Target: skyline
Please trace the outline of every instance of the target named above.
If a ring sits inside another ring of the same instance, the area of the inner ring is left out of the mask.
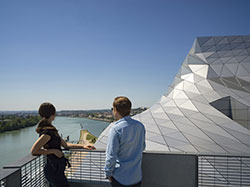
[[[223,0],[219,1],[191,1],[187,2],[179,1],[124,1],[72,1],[36,1],[26,0],[21,2],[16,1],[0,1],[0,84],[1,88],[0,97],[0,111],[7,110],[37,110],[42,102],[52,102],[58,110],[85,110],[110,108],[115,97],[122,95],[129,97],[133,104],[133,108],[142,107],[149,107],[157,101],[167,91],[184,59],[196,37],[203,36],[250,35],[250,26],[248,22],[250,16],[248,12],[250,1]]]

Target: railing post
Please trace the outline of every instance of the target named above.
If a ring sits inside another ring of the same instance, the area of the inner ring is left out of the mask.
[[[20,168],[17,168],[13,169],[2,169],[0,172],[0,181],[1,181],[0,185],[6,187],[21,187],[21,170]]]
[[[196,169],[195,173],[196,171],[196,180],[195,178],[196,182],[196,187],[200,186],[199,185],[199,159],[198,155],[195,155],[196,160],[195,158],[196,162],[195,160]]]
[[[5,187],[15,187],[13,186],[17,187],[21,187],[21,169],[19,169],[16,171],[11,175],[7,177],[7,186]]]

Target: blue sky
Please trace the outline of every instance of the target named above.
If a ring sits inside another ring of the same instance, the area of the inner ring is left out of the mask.
[[[54,104],[58,110],[69,109],[99,109],[110,108],[114,97],[122,95],[128,96],[133,101],[133,107],[145,106],[149,107],[157,101],[167,90],[185,57],[193,44],[194,39],[198,36],[245,35],[250,34],[250,1],[246,0],[174,0],[36,0],[0,0],[0,110],[37,110],[42,102],[48,101]]]

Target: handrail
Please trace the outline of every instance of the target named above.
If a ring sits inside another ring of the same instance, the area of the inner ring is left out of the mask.
[[[163,151],[154,152],[152,151],[145,151],[144,154],[151,157],[149,154],[157,155],[162,154],[181,156],[191,156],[197,158],[197,176],[199,183],[199,187],[202,187],[208,185],[223,185],[225,184],[230,187],[235,185],[240,186],[250,186],[250,155],[228,154],[199,154],[189,153],[185,154],[177,153],[171,153]],[[107,182],[104,171],[105,159],[106,158],[104,149],[89,150],[85,149],[72,149],[63,151],[66,157],[68,157],[71,163],[72,167],[66,169],[66,175],[69,181],[85,181],[92,182],[90,181],[99,182]],[[45,156],[33,156],[30,154],[13,163],[6,165],[0,171],[0,186],[6,186],[6,184],[10,182],[9,178],[21,176],[16,180],[20,180],[20,186],[46,186],[46,180],[43,174],[43,167],[46,161]]]
[[[10,164],[6,165],[3,167],[4,169],[13,168],[20,168],[27,164],[28,163],[38,158],[40,155],[36,156],[34,156],[30,154],[27,155],[20,159]]]

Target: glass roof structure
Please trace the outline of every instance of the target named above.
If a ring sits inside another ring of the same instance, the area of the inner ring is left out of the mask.
[[[236,36],[200,37],[196,38],[192,47],[184,61],[166,94],[161,97],[157,103],[144,112],[132,117],[143,123],[146,129],[146,150],[191,153],[210,153],[233,154],[237,153],[242,154],[250,154],[250,69],[250,35],[246,36]],[[104,148],[107,142],[108,132],[113,123],[103,131],[96,144],[96,148]]]

